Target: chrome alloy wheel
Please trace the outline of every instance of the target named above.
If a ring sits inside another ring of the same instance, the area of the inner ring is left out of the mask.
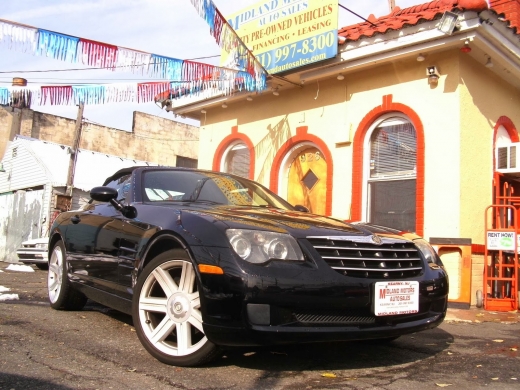
[[[170,356],[186,356],[192,354],[204,346],[208,341],[203,330],[199,293],[197,289],[196,276],[191,262],[182,260],[171,260],[158,265],[147,277],[139,293],[138,306],[138,313],[140,325],[147,340],[154,348]]]
[[[51,303],[55,303],[59,299],[62,286],[63,271],[64,267],[63,268],[64,255],[61,246],[56,245],[53,249],[49,263],[48,278],[48,291],[49,299]]]

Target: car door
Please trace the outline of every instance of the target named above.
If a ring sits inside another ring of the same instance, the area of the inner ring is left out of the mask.
[[[69,262],[69,270],[75,279],[81,280],[84,284],[103,290],[113,292],[116,288],[118,279],[117,270],[118,260],[117,253],[118,249],[117,232],[121,230],[121,223],[114,217],[118,214],[114,207],[108,204],[91,204],[83,210],[79,211],[72,216],[67,231],[65,243]]]
[[[144,248],[149,240],[159,229],[157,226],[142,222],[138,219],[125,219],[123,225],[123,235],[120,241],[118,271],[120,284],[122,289],[123,297],[130,299],[133,292],[133,276],[137,266],[136,259],[139,251]]]

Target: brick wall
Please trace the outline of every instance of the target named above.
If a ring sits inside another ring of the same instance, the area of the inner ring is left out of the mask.
[[[133,123],[133,130],[129,132],[89,123],[83,123],[80,148],[132,159],[148,161],[162,165],[176,165],[177,155],[198,160],[199,127],[194,126],[139,112],[134,112]],[[4,153],[13,123],[20,135],[55,143],[72,146],[75,127],[75,120],[38,112],[28,109],[14,111],[10,108],[0,107],[0,159]]]
[[[483,273],[484,271],[484,255],[476,254],[472,254],[472,272],[471,295],[471,304],[472,306],[476,305],[476,294],[477,290],[481,290],[485,295],[486,291],[483,283],[484,281]]]
[[[506,19],[510,22],[510,26],[520,30],[520,0],[491,0],[490,2],[491,8],[499,14],[504,14]]]

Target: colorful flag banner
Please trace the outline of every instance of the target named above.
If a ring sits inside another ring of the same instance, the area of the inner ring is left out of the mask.
[[[200,94],[204,88],[223,88],[222,93],[227,94],[233,93],[237,87],[259,92],[267,88],[267,75],[259,63],[245,47],[217,9],[211,0],[191,0],[210,26],[210,31],[220,46],[232,48],[240,53],[238,62],[240,71],[249,73],[250,77],[244,77],[236,71],[207,64],[187,61],[139,51],[32,27],[0,19],[0,47],[48,57],[58,60],[74,63],[81,63],[91,66],[110,69],[137,72],[153,77],[160,77],[170,81],[157,83],[142,83],[140,87],[134,88],[132,98],[138,101],[151,101],[149,94],[158,89],[162,91],[164,86],[174,82],[176,91],[182,90],[182,94],[172,92],[172,96],[180,97],[189,94]],[[132,93],[112,87],[109,97],[98,88],[88,88],[84,86],[70,87],[47,87],[41,89],[41,103],[46,104],[71,104],[79,99],[85,99],[87,104],[97,104],[108,99],[129,99]]]

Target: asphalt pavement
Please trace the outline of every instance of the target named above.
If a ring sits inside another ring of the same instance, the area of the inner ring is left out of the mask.
[[[201,367],[185,368],[167,366],[157,361],[146,352],[137,339],[131,317],[89,301],[84,310],[75,312],[56,311],[49,308],[47,293],[47,273],[33,266],[9,267],[10,263],[0,263],[0,367],[0,390],[40,389],[44,390],[79,389],[153,389],[196,390],[263,389],[270,390],[361,389],[410,390],[449,387],[456,389],[520,389],[520,314],[516,312],[493,312],[475,308],[465,309],[450,308],[445,321],[437,328],[404,336],[388,344],[372,343],[333,343],[227,349],[216,361]]]

